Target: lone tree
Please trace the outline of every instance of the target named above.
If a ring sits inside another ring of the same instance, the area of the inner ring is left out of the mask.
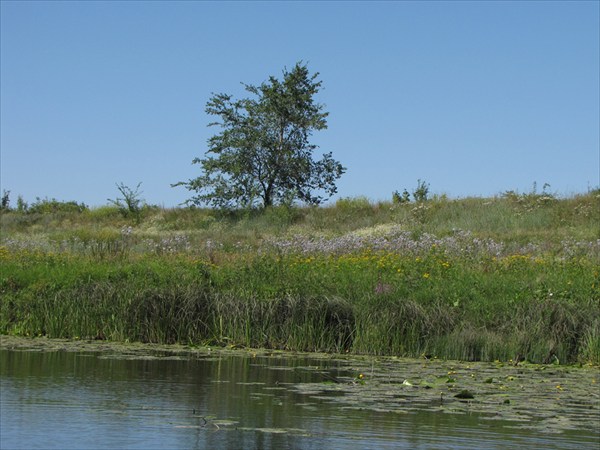
[[[308,143],[313,131],[327,128],[326,118],[329,114],[323,111],[323,106],[312,99],[321,87],[322,82],[317,80],[318,74],[310,75],[306,65],[298,62],[291,71],[284,70],[282,82],[273,76],[259,86],[244,84],[246,90],[255,97],[235,100],[228,94],[213,94],[206,106],[206,113],[221,118],[208,126],[219,126],[222,131],[208,140],[208,148],[205,159],[195,158],[192,163],[202,165],[203,176],[176,184],[198,193],[187,202],[200,205],[206,203],[219,207],[250,207],[260,204],[264,207],[282,203],[290,203],[297,199],[310,204],[319,204],[326,198],[320,195],[323,191],[329,197],[337,192],[335,182],[346,169],[327,152],[319,161],[313,160],[313,152],[318,146]]]

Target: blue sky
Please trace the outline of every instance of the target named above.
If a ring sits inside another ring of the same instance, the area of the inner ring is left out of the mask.
[[[200,166],[191,164],[192,158],[205,155],[207,139],[218,130],[206,126],[212,120],[203,110],[213,91],[245,96],[241,83],[258,84],[303,60],[312,72],[319,72],[324,88],[317,97],[329,113],[328,129],[315,134],[312,141],[347,166],[347,173],[338,181],[338,197],[366,196],[373,200],[389,200],[393,190],[414,189],[419,179],[428,181],[432,192],[456,197],[496,195],[507,190],[530,191],[534,182],[564,196],[599,186],[600,156],[600,14],[598,1],[466,2],[21,2],[1,0],[0,185],[10,191],[13,205],[18,194],[28,201],[46,197],[102,205],[119,194],[114,184],[121,182],[134,188],[140,181],[144,199],[152,204],[175,206],[191,196],[185,188],[170,188],[170,184],[199,175]]]

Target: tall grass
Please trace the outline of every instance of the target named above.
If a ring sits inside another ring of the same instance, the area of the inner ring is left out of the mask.
[[[526,360],[545,363],[600,362],[600,290],[599,197],[594,193],[567,199],[544,200],[509,196],[491,199],[436,200],[414,204],[371,203],[364,199],[345,199],[327,208],[272,208],[265,213],[235,212],[224,214],[206,210],[145,208],[140,224],[135,225],[108,208],[52,216],[3,211],[0,250],[0,333],[109,340],[264,347],[298,350],[344,352],[381,355],[426,356],[467,360]]]
[[[523,358],[539,362],[588,360],[597,361],[600,316],[597,266],[586,260],[554,261],[515,256],[472,263],[454,259],[440,259],[438,254],[413,258],[391,254],[325,255],[315,257],[267,255],[225,259],[218,264],[182,257],[145,257],[107,260],[59,255],[3,252],[1,333],[172,343],[213,343],[301,350],[412,356],[426,355],[472,360]]]

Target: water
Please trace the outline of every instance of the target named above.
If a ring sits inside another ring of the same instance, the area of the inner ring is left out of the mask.
[[[452,413],[440,405],[424,410],[391,412],[359,407],[345,401],[343,391],[321,391],[320,386],[331,386],[333,380],[348,379],[350,368],[339,362],[303,358],[235,356],[157,357],[146,359],[125,359],[103,353],[82,352],[78,353],[0,350],[1,399],[0,404],[0,449],[83,449],[191,449],[242,448],[246,449],[399,448],[509,448],[517,445],[526,448],[593,448],[599,445],[597,434],[577,431],[549,434],[517,426],[513,423],[474,413]]]

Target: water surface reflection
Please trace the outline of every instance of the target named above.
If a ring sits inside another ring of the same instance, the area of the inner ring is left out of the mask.
[[[349,369],[335,361],[312,360],[304,357],[199,356],[194,358],[158,357],[151,359],[123,359],[100,353],[40,352],[0,350],[1,400],[0,447],[4,449],[21,448],[128,448],[135,449],[294,448],[307,449],[338,448],[504,448],[516,445],[533,448],[574,448],[594,442],[594,436],[571,433],[544,435],[529,430],[510,427],[505,422],[489,420],[477,414],[448,414],[440,411],[394,412],[363,410],[332,400],[331,394],[317,395],[320,386],[346,376]],[[294,390],[297,384],[315,384],[314,392]]]

